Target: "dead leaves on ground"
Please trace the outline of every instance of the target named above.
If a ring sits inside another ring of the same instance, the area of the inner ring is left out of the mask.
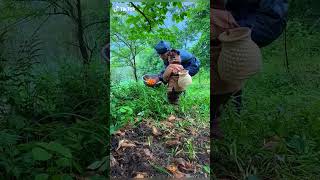
[[[149,149],[143,149],[143,151],[146,156],[147,158],[148,156],[148,159],[154,160],[155,159],[153,155]]]
[[[165,168],[176,178],[190,177],[190,175],[185,173],[183,173],[186,172],[196,173],[197,169],[198,168],[191,163],[182,158],[178,158],[174,160],[174,164],[171,164]]]
[[[164,121],[159,124],[164,125],[162,126],[168,129],[172,129],[174,126],[175,125],[171,122],[167,121]]]
[[[116,151],[117,151],[121,148],[135,147],[136,145],[128,140],[121,140],[121,142],[120,140],[117,148]]]
[[[121,136],[125,136],[125,132],[120,130],[119,130],[115,132],[115,135]]]
[[[142,172],[137,172],[134,178],[135,179],[143,179],[149,176],[147,175],[149,174]]]
[[[168,121],[172,123],[173,122],[175,122],[173,121],[177,118],[173,115],[171,115],[168,119]]]
[[[175,165],[170,165],[166,167],[167,171],[168,169],[170,173],[176,178],[182,178],[187,176],[187,174],[183,173],[180,171],[179,170]]]
[[[139,159],[145,159],[142,161],[147,161],[150,163],[155,163],[165,171],[169,172],[174,178],[184,178],[189,177],[193,174],[197,174],[202,172],[202,166],[195,162],[184,159],[184,144],[189,137],[202,137],[203,135],[196,126],[180,126],[180,123],[184,121],[188,121],[190,120],[184,120],[173,115],[171,115],[164,121],[156,123],[152,120],[144,120],[141,124],[134,128],[130,127],[123,128],[115,132],[114,135],[118,142],[115,146],[115,156],[110,158],[110,166],[122,168],[124,164],[122,159],[124,156],[131,156],[133,155]],[[153,172],[146,169],[132,169],[133,171],[129,172],[131,176],[136,179],[148,178],[153,175]],[[168,161],[158,158],[163,158],[163,155],[159,156],[159,146],[166,147],[164,153],[170,155]],[[200,139],[200,144],[202,148],[206,140]],[[203,151],[208,151],[205,147]],[[182,153],[179,158],[175,158]],[[169,149],[168,153],[165,152]],[[127,149],[129,151],[123,151]],[[135,130],[137,128],[137,133]],[[172,150],[170,154],[170,149]]]
[[[172,147],[177,146],[182,144],[180,141],[176,140],[169,140],[165,142],[165,145],[168,147]]]
[[[182,158],[178,158],[174,160],[175,164],[177,164],[179,168],[184,170],[187,171],[192,171],[194,170],[193,165],[189,162]]]
[[[118,165],[119,164],[117,160],[115,159],[113,155],[110,155],[110,167],[113,167]]]
[[[163,134],[154,126],[152,126],[152,134],[155,136],[159,136]]]

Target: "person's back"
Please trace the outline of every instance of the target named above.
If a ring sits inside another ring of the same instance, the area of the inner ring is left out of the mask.
[[[212,73],[214,77],[212,79],[213,84],[212,89],[213,97],[211,98],[213,101],[213,122],[210,123],[212,136],[219,138],[223,137],[221,130],[219,128],[219,121],[221,114],[221,110],[231,97],[234,97],[238,113],[240,112],[242,101],[242,88],[244,87],[245,81],[224,81],[219,78],[217,61],[221,50],[221,43],[218,39],[220,34],[228,29],[243,27],[249,27],[251,30],[251,38],[260,48],[268,45],[278,38],[286,27],[288,4],[287,0],[227,0],[227,5],[225,0],[217,0],[211,7],[211,54],[213,55],[211,60],[213,63]]]
[[[226,5],[226,9],[231,12],[233,16],[237,22],[241,27],[248,27],[252,29],[252,39],[259,47],[263,47],[268,45],[280,36],[284,30],[286,25],[288,8],[288,0],[228,0]]]

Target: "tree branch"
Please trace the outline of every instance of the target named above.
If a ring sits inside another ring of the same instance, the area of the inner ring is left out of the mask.
[[[80,47],[79,44],[78,44],[71,42],[63,42],[66,44],[74,46],[79,48]]]
[[[65,12],[56,12],[52,13],[46,13],[46,15],[65,15],[71,17],[70,14],[69,14]]]
[[[85,25],[83,29],[85,30],[85,29],[90,27],[91,26],[96,25],[94,24],[106,23],[109,21],[107,20],[100,20],[102,21],[93,22],[86,25]]]
[[[148,19],[145,14],[134,4],[131,2],[129,3],[144,17],[147,21],[149,25],[149,31],[153,30],[152,29],[152,25],[150,19],[149,21],[149,17]]]
[[[121,38],[119,36],[117,33],[114,33],[114,34],[118,39],[119,40],[125,44],[129,49],[131,49],[131,45]]]

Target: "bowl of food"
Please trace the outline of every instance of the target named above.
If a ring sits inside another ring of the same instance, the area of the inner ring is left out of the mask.
[[[159,80],[158,75],[154,74],[147,74],[142,77],[142,78],[145,85],[149,87],[156,87],[160,86],[162,82]]]

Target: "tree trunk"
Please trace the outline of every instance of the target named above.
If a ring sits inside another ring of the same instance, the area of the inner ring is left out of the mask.
[[[136,60],[134,55],[133,60],[133,68],[135,81],[138,82],[137,73]]]
[[[88,49],[86,47],[84,39],[84,34],[82,18],[81,4],[80,0],[77,0],[76,6],[77,10],[77,15],[78,17],[77,22],[77,36],[79,44],[80,51],[83,58],[83,64],[89,64],[89,58]]]

